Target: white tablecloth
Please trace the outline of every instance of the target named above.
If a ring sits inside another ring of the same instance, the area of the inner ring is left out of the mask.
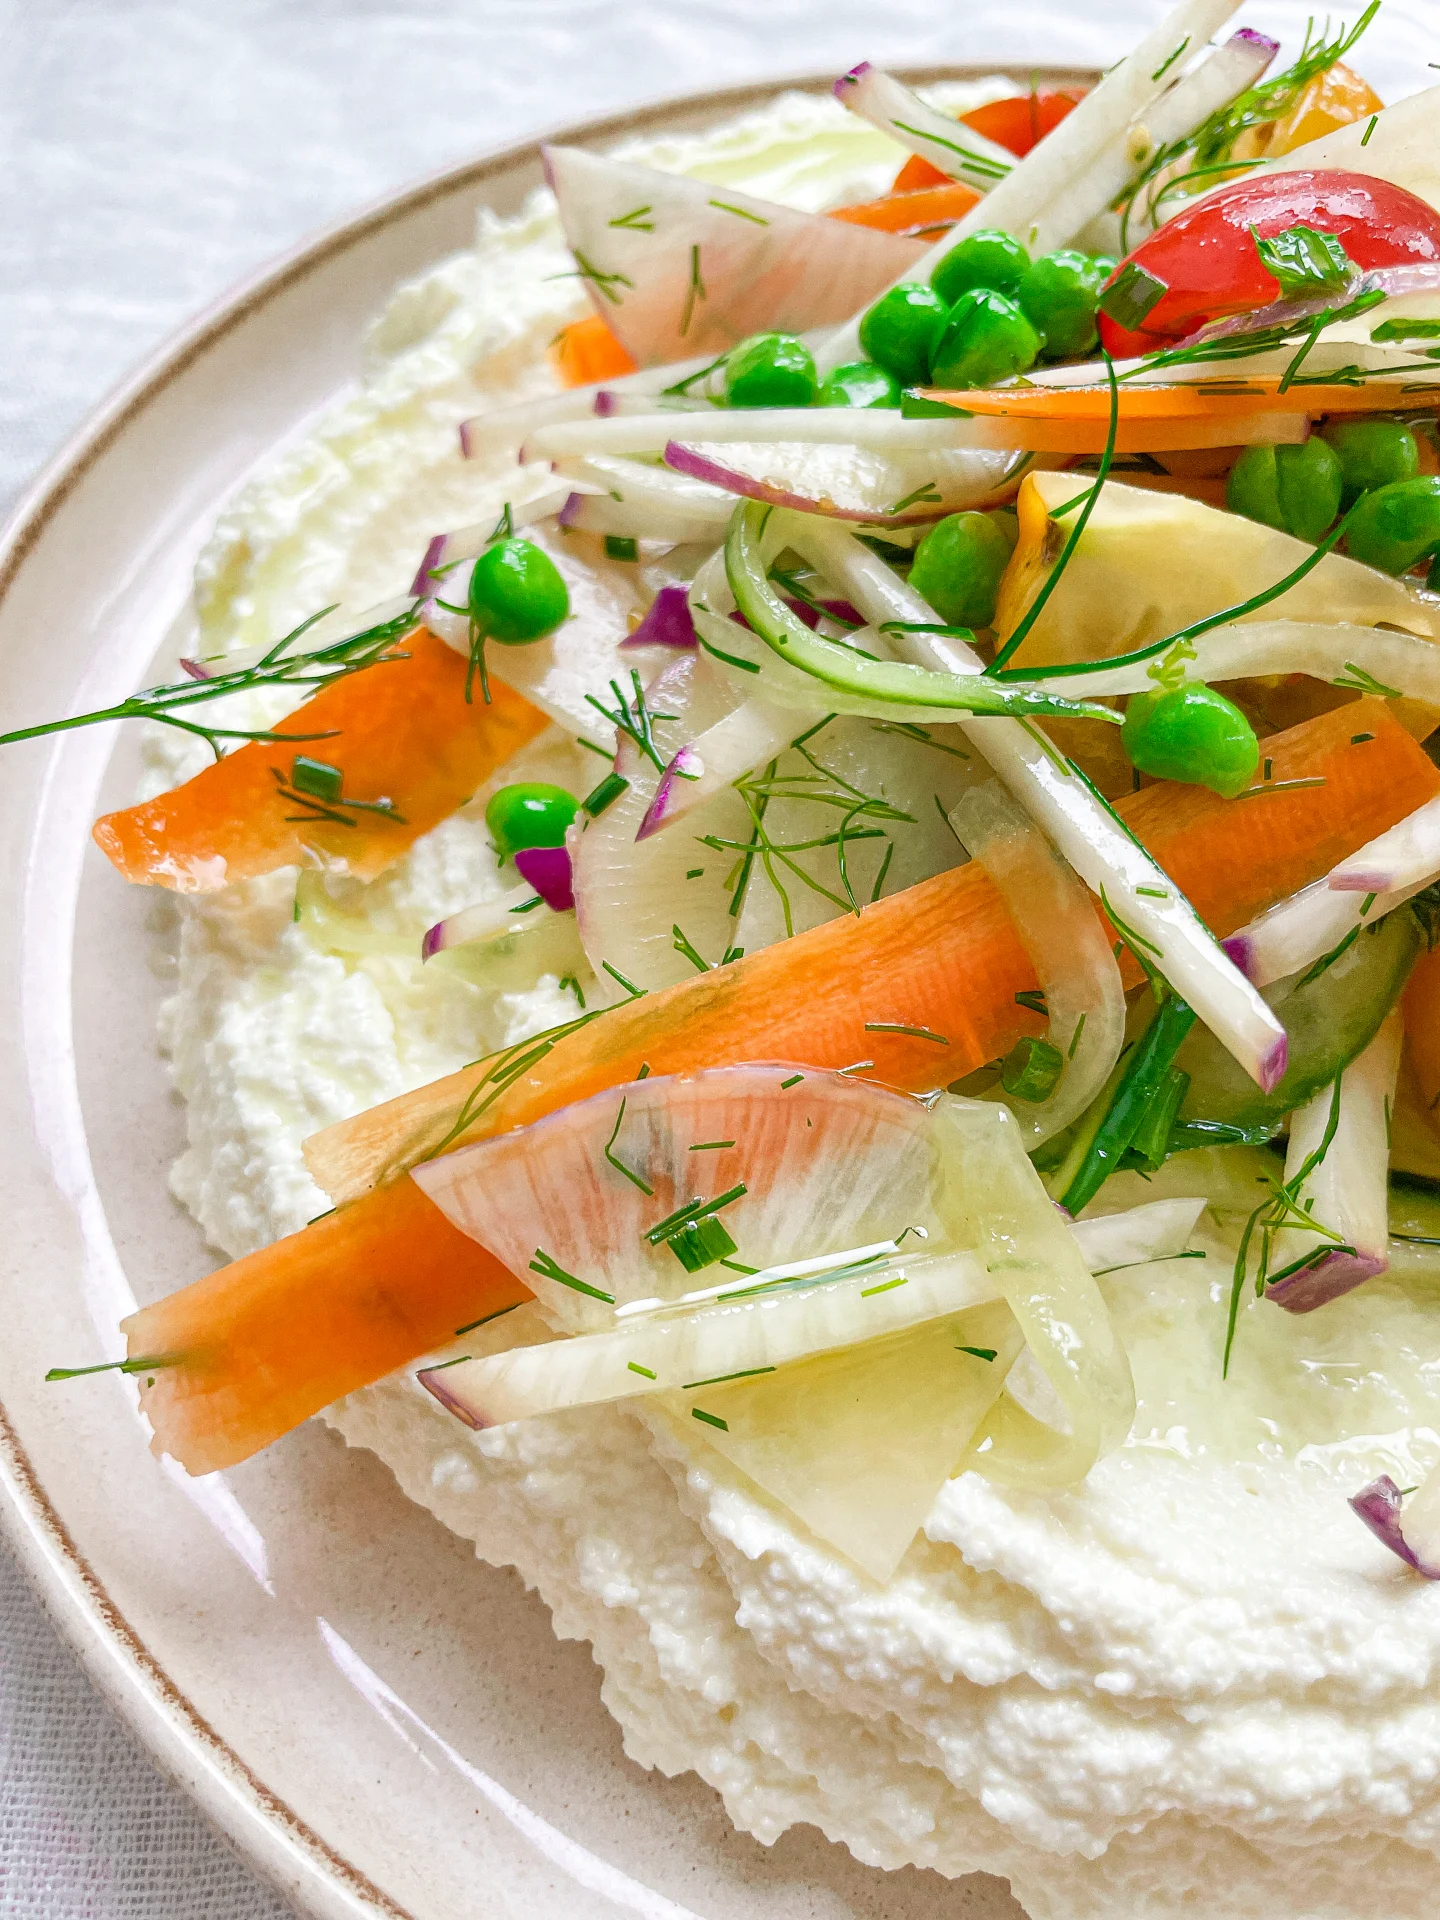
[[[781,72],[842,71],[859,60],[1108,64],[1163,11],[1163,0],[1090,0],[1023,6],[1008,0],[667,0],[178,0],[0,0],[0,508],[8,502],[107,388],[201,303],[315,226],[419,173],[530,131],[661,95]],[[0,1550],[0,1918],[15,1920],[275,1920],[284,1910],[137,1750],[56,1639],[16,1568]],[[1388,99],[1430,82],[1424,63],[1440,50],[1437,0],[1388,0],[1358,62]],[[1244,19],[1298,44],[1308,8],[1297,0],[1252,0]]]

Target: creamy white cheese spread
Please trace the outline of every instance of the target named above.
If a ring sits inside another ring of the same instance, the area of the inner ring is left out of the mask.
[[[1231,1268],[1223,1239],[1201,1235],[1210,1258],[1116,1273],[1102,1282],[1135,1371],[1140,1409],[1129,1443],[1069,1493],[1017,1495],[968,1472],[948,1483],[898,1573],[883,1590],[809,1535],[706,1444],[638,1411],[601,1406],[471,1435],[404,1373],[348,1398],[327,1416],[351,1444],[376,1450],[411,1497],[541,1591],[560,1634],[591,1641],[632,1759],[710,1781],[736,1825],[765,1841],[808,1821],[870,1863],[1005,1874],[1034,1920],[1160,1920],[1160,1916],[1419,1916],[1430,1913],[1440,1835],[1440,1593],[1407,1573],[1353,1519],[1344,1497],[1381,1470],[1410,1486],[1440,1457],[1439,1281],[1418,1257],[1305,1320],[1247,1302],[1229,1381],[1219,1372]],[[335,885],[334,908],[364,940],[333,939],[294,917],[294,872],[180,902],[179,970],[162,1037],[190,1118],[173,1186],[215,1244],[237,1256],[298,1228],[329,1205],[304,1168],[300,1143],[315,1130],[573,1014],[576,1000],[552,973],[511,992],[484,988],[417,958],[426,926],[503,890],[480,794],[371,887]],[[547,195],[510,222],[482,213],[476,245],[399,290],[369,333],[363,380],[242,489],[199,565],[200,650],[213,654],[269,640],[332,599],[355,612],[404,590],[431,533],[493,514],[517,482],[510,462],[462,462],[455,437],[461,418],[554,386],[544,347],[583,304]],[[630,144],[626,155],[813,209],[882,191],[897,162],[893,145],[833,103],[794,96],[717,132]],[[600,764],[552,729],[504,771],[586,790]],[[1145,1187],[1126,1175],[1106,1192],[1116,1206],[1195,1183],[1197,1155]],[[528,1307],[465,1343],[479,1353],[544,1333]],[[172,736],[154,747],[155,787],[194,770]],[[1244,1160],[1215,1175],[1222,1210],[1244,1210]]]

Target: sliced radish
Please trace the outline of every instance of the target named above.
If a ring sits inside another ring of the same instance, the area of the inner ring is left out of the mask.
[[[525,991],[542,975],[589,979],[573,913],[556,912],[537,899],[534,889],[527,884],[485,903],[464,910],[431,927],[423,938],[421,956],[427,963],[458,974],[470,982],[500,992]]]
[[[1316,1221],[1315,1230],[1287,1224],[1274,1236],[1265,1296],[1295,1313],[1314,1311],[1388,1268],[1388,1187],[1390,1123],[1403,1036],[1403,1019],[1398,1009],[1392,1010],[1367,1048],[1344,1070],[1337,1089],[1326,1086],[1291,1116],[1286,1162],[1286,1183],[1295,1183],[1296,1204]]]
[[[1385,1546],[1426,1579],[1440,1579],[1440,1471],[1432,1471],[1406,1503],[1402,1491],[1388,1475],[1382,1475],[1347,1503]]]
[[[737,1245],[738,1283],[751,1271],[888,1242],[933,1253],[950,1249],[935,1205],[937,1162],[930,1116],[924,1103],[835,1074],[790,1065],[714,1068],[689,1076],[654,1076],[571,1105],[534,1124],[417,1166],[413,1175],[452,1221],[532,1285],[549,1319],[567,1331],[603,1331],[614,1324],[613,1307],[633,1301],[672,1301],[731,1272],[717,1267],[694,1277],[667,1244],[652,1244],[646,1233],[678,1209],[744,1188],[717,1216]],[[537,1248],[568,1276],[568,1284],[533,1268]]]
[[[1323,878],[1280,902],[1221,943],[1239,970],[1257,987],[1263,987],[1300,971],[1329,953],[1366,924],[1374,924],[1423,889],[1425,880],[1397,891],[1362,896],[1354,892],[1332,891]]]
[[[605,963],[636,985],[651,991],[692,975],[696,968],[685,947],[707,965],[719,964],[734,945],[735,922],[728,913],[731,891],[723,882],[733,860],[701,845],[695,836],[706,832],[729,839],[744,838],[750,817],[742,799],[725,784],[693,817],[688,830],[635,844],[674,753],[729,712],[744,696],[699,650],[680,652],[643,693],[657,755],[651,760],[629,738],[620,739],[615,768],[628,785],[617,800],[572,837],[573,882],[580,937],[596,973],[617,999],[622,991]],[[633,704],[634,694],[628,671],[617,682]],[[604,701],[614,711],[613,690]]]
[[[1440,799],[1429,802],[1335,868],[1327,879],[1331,890],[1383,894],[1422,886],[1440,873]]]
[[[868,121],[950,177],[967,183],[983,194],[1012,171],[1016,163],[1014,154],[950,116],[929,106],[907,86],[870,62],[863,62],[836,81],[832,90],[841,104]]]
[[[764,329],[797,332],[838,322],[899,278],[925,250],[913,241],[786,208],[734,190],[561,146],[544,148],[546,167],[577,268],[597,311],[642,369],[693,355],[725,353],[740,340]]]
[[[664,449],[667,466],[737,495],[809,513],[882,525],[901,525],[932,521],[961,509],[994,504],[1012,493],[1022,470],[1031,463],[1014,452],[968,449],[898,455],[868,450],[860,446],[769,443],[682,444],[673,441]]]

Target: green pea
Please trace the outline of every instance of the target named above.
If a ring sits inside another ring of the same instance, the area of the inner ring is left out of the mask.
[[[1362,496],[1344,535],[1350,556],[1395,575],[1405,572],[1423,557],[1440,548],[1440,476],[1423,476],[1386,485]]]
[[[548,555],[532,541],[513,536],[494,542],[475,562],[470,579],[467,604],[482,636],[507,645],[526,644],[555,629],[569,614],[569,597],[565,581]]]
[[[901,283],[880,297],[865,314],[859,328],[860,346],[868,358],[893,376],[903,387],[924,382],[929,375],[931,352],[946,320],[946,303],[931,288],[919,283]]]
[[[1342,483],[1340,461],[1332,448],[1321,437],[1313,435],[1302,446],[1253,446],[1243,450],[1231,471],[1226,488],[1226,505],[1233,511],[1311,543],[1319,542],[1339,511]]]
[[[1096,312],[1100,285],[1090,257],[1080,252],[1065,250],[1046,255],[1032,265],[1021,281],[1015,299],[1042,337],[1046,353],[1055,357],[1071,357],[1089,352],[1097,342]]]
[[[1122,729],[1122,742],[1134,767],[1158,777],[1202,785],[1226,798],[1233,798],[1251,784],[1260,760],[1259,742],[1246,717],[1229,699],[1199,681],[1130,698]]]
[[[969,627],[989,625],[993,620],[1000,581],[1010,558],[1012,544],[998,514],[968,511],[944,518],[927,532],[917,547],[909,578],[912,588],[931,605],[946,624]]]
[[[818,399],[821,406],[839,406],[861,408],[898,408],[901,400],[901,388],[895,378],[883,368],[869,361],[857,361],[836,367],[826,377],[820,387]]]
[[[1419,451],[1414,433],[1400,421],[1375,419],[1333,422],[1324,430],[1324,438],[1337,454],[1342,474],[1342,504],[1348,507],[1363,493],[1386,485],[1415,478],[1419,472]]]
[[[500,787],[486,805],[485,820],[502,862],[522,850],[533,848],[557,848],[564,845],[566,831],[578,812],[580,802],[564,788],[544,783],[518,783]]]
[[[984,289],[1014,295],[1031,264],[1026,248],[1002,230],[981,230],[970,235],[947,253],[932,272],[931,284],[948,307],[971,289]]]
[[[808,407],[815,402],[819,382],[813,355],[803,341],[793,334],[773,332],[757,334],[741,342],[726,358],[723,375],[725,395],[729,405],[741,408]]]
[[[1022,310],[1003,294],[976,288],[959,297],[932,352],[930,375],[936,386],[960,389],[992,385],[1024,372],[1033,365],[1041,349],[1041,338]]]

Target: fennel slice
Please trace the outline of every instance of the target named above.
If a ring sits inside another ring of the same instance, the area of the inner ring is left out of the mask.
[[[613,1329],[539,1347],[520,1348],[419,1374],[425,1386],[472,1427],[483,1428],[558,1410],[661,1391],[709,1387],[717,1383],[765,1376],[789,1362],[885,1336],[995,1299],[999,1292],[977,1255],[954,1253],[903,1260],[877,1260],[834,1280],[799,1282],[761,1292],[747,1291],[745,1277],[736,1276],[734,1295],[686,1311],[677,1309],[637,1315]]]
[[[786,1367],[774,1376],[736,1382],[645,1403],[647,1415],[661,1417],[684,1446],[712,1447],[822,1539],[883,1585],[891,1577],[1000,1392],[1023,1341],[1009,1308],[997,1302]]]

